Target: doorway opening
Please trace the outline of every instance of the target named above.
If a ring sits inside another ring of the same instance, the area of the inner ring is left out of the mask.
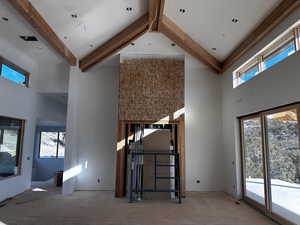
[[[177,199],[180,204],[181,202],[180,169],[178,145],[177,135],[178,131],[177,124],[130,124],[129,129],[130,133],[126,132],[126,147],[125,145],[127,160],[127,193],[131,203],[143,199],[164,198]],[[161,193],[158,196],[157,193]]]

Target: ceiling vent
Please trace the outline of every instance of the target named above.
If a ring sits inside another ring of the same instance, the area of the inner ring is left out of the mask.
[[[38,39],[34,36],[20,36],[21,39],[27,42],[31,42],[38,41]]]

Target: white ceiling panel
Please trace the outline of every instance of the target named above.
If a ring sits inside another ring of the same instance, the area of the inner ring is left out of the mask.
[[[50,60],[56,62],[65,62],[48,44],[48,43],[43,40],[36,32],[18,13],[12,6],[5,1],[1,1],[0,6],[0,38],[8,43],[21,52],[27,55],[36,60]],[[21,39],[20,36],[36,36],[38,40],[37,42],[26,42]]]
[[[194,39],[212,54],[220,60],[224,60],[245,37],[277,6],[282,0],[183,0],[166,0],[165,10],[165,14]],[[233,18],[238,19],[237,23],[232,22]],[[184,9],[185,13],[182,13],[180,9]]]
[[[171,41],[161,33],[155,33],[147,33],[135,41],[130,45],[122,50],[121,53],[126,54],[139,54],[158,55],[176,55],[180,54],[181,55],[185,53],[182,49],[177,46]]]
[[[62,0],[30,0],[40,13],[44,17],[48,23],[55,31],[58,35],[76,56],[80,58],[86,55],[105,42],[146,13],[148,9],[148,0]],[[132,10],[128,12],[127,8],[132,8]],[[73,19],[72,14],[78,17]]]
[[[230,53],[282,0],[166,0],[165,9],[164,13],[195,40],[212,54],[220,60],[224,60]],[[148,0],[33,0],[29,0],[51,26],[61,39],[78,58],[83,57],[111,38],[116,34],[147,12],[148,6]],[[25,43],[20,40],[18,36],[36,34],[30,26],[12,8],[6,1],[1,1],[0,10],[0,17],[9,17],[9,21],[0,20],[1,37],[6,39],[15,44],[19,48],[31,53],[36,57],[58,55],[43,41],[36,43]],[[172,42],[161,34],[153,33],[148,33],[123,50],[122,53],[129,54],[182,54],[185,52],[176,46],[171,46]],[[237,23],[232,22],[233,18],[239,19]],[[184,13],[180,12],[180,9],[185,9]],[[133,9],[128,11],[127,8]]]

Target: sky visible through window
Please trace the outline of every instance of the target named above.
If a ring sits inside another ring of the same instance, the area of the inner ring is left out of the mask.
[[[290,55],[296,51],[295,45],[291,45],[291,46],[279,54],[269,60],[265,62],[265,69],[267,69],[278,63],[289,56]]]
[[[249,80],[255,76],[259,71],[258,67],[257,69],[253,70],[252,69],[249,73],[245,74],[242,78],[241,76],[241,81],[244,82]]]
[[[267,69],[273,66],[283,60],[296,51],[295,46],[296,45],[291,45],[290,47],[286,49],[282,52],[264,63],[265,68],[263,69]],[[244,75],[244,76],[240,78],[242,82],[245,82],[249,80],[255,76],[259,73],[259,69],[257,67],[257,69],[249,71],[250,72]]]
[[[26,82],[26,76],[14,70],[8,66],[4,64],[2,64],[2,67],[1,76],[5,77],[7,79],[19,84],[25,84]]]

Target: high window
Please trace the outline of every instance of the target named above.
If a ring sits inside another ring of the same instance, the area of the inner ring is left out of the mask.
[[[64,158],[65,152],[65,137],[66,133],[64,132],[41,132],[40,135],[40,148],[39,157],[42,158]]]
[[[235,88],[251,79],[260,73],[270,68],[291,55],[296,52],[300,50],[300,20],[298,22],[277,38],[267,46],[249,60],[235,71],[233,73],[233,87]]]
[[[25,121],[6,117],[0,117],[0,179],[19,175],[21,172],[21,157],[22,141],[24,126]]]
[[[0,77],[2,77],[15,83],[28,87],[29,81],[29,73],[17,66],[5,59],[1,57],[0,58]]]
[[[289,106],[266,111],[249,116],[241,118],[242,155],[243,193],[244,200],[253,205],[259,208],[281,224],[300,224],[300,161],[299,132],[300,104],[295,104]]]

